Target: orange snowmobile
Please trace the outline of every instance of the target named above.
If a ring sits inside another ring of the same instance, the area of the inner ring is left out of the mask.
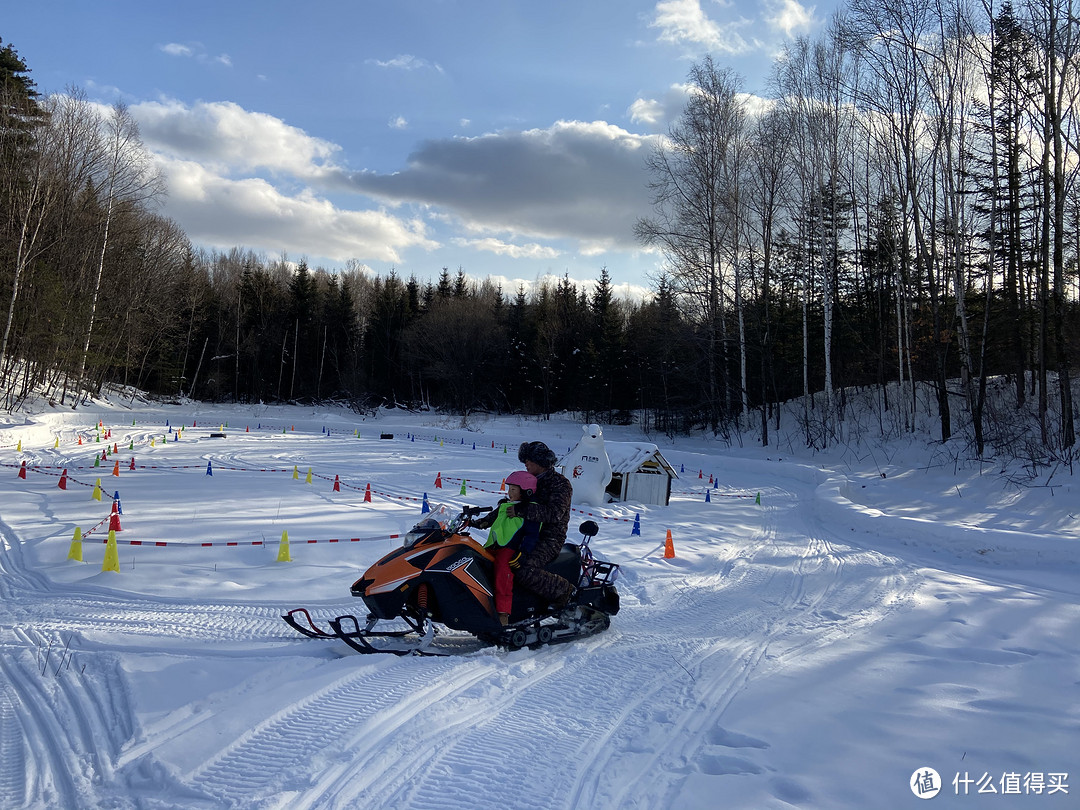
[[[448,655],[432,645],[442,626],[472,634],[485,643],[515,649],[569,641],[605,630],[619,609],[619,595],[614,585],[620,566],[594,558],[588,543],[599,531],[596,523],[588,520],[580,525],[581,543],[565,543],[558,557],[547,568],[577,585],[577,593],[567,606],[558,611],[524,588],[515,588],[509,623],[504,627],[498,620],[494,604],[493,553],[468,536],[469,518],[492,510],[488,507],[468,507],[451,519],[445,507],[440,507],[423,518],[406,536],[402,547],[394,550],[375,563],[351,587],[352,596],[362,597],[369,612],[364,623],[349,613],[329,620],[329,632],[316,626],[307,608],[293,608],[281,617],[300,634],[315,638],[340,639],[360,653]],[[377,629],[379,622],[397,620],[394,629]]]

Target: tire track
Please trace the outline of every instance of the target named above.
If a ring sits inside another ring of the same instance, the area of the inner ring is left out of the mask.
[[[351,674],[306,700],[293,702],[284,710],[257,726],[193,775],[192,784],[232,806],[252,806],[285,790],[302,792],[312,784],[308,763],[338,756],[332,751],[342,738],[356,732],[375,741],[376,745],[426,707],[468,687],[487,676],[492,666],[477,662],[462,663],[451,659],[418,660],[412,657],[363,673]],[[356,767],[350,758],[348,768]]]

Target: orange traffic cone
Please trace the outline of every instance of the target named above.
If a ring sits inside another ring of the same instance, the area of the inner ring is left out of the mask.
[[[119,462],[117,461],[115,462],[114,463],[114,467],[112,471],[112,475],[116,477],[119,477]]]
[[[65,490],[67,489],[67,472],[66,468],[63,470],[58,483],[58,488]]]
[[[676,554],[675,553],[671,531],[668,529],[666,535],[664,557],[666,559],[675,558]]]
[[[111,514],[110,516],[109,531],[114,532],[118,532],[122,531],[117,503],[114,499],[112,506]]]
[[[371,502],[371,490],[370,483],[367,483],[364,498],[364,502]]]
[[[336,473],[333,485],[333,492],[340,492],[340,484],[339,477]]]
[[[25,480],[27,476],[26,475],[26,463],[24,459],[21,464],[18,475],[19,478]]]

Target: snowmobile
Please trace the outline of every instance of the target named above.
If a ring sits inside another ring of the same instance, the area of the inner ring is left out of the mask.
[[[594,520],[581,523],[581,543],[565,542],[559,556],[546,567],[577,585],[576,595],[560,610],[521,586],[514,589],[512,609],[507,626],[500,623],[495,612],[493,578],[494,553],[468,535],[470,518],[491,511],[491,507],[466,507],[453,518],[443,505],[429,513],[406,534],[403,545],[378,560],[351,587],[351,595],[362,598],[369,612],[364,622],[348,614],[329,620],[330,631],[317,627],[306,607],[292,609],[281,617],[305,637],[339,639],[360,653],[446,655],[432,644],[441,626],[471,634],[483,642],[513,649],[565,642],[604,631],[619,608],[619,595],[614,585],[619,573],[619,565],[594,558],[589,543],[599,530]],[[393,621],[393,629],[382,629],[379,623]]]

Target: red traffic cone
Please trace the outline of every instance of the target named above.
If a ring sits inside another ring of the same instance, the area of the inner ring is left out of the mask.
[[[339,477],[336,473],[333,485],[333,491],[340,492],[340,484]]]
[[[136,469],[135,460],[133,456],[130,460],[129,466],[129,470],[134,470]]]
[[[67,489],[67,472],[66,468],[63,470],[58,483],[58,488],[65,490]]]
[[[666,559],[675,558],[676,554],[674,548],[673,541],[670,529],[669,528],[666,535],[664,557]]]
[[[19,478],[25,480],[27,476],[26,475],[26,463],[24,459],[21,464],[18,475]]]
[[[435,488],[442,488],[441,472],[438,472],[434,484]]]
[[[366,487],[364,498],[364,502],[371,502],[371,488],[369,482]]]
[[[114,499],[110,516],[109,531],[117,532],[122,531],[117,503]]]

